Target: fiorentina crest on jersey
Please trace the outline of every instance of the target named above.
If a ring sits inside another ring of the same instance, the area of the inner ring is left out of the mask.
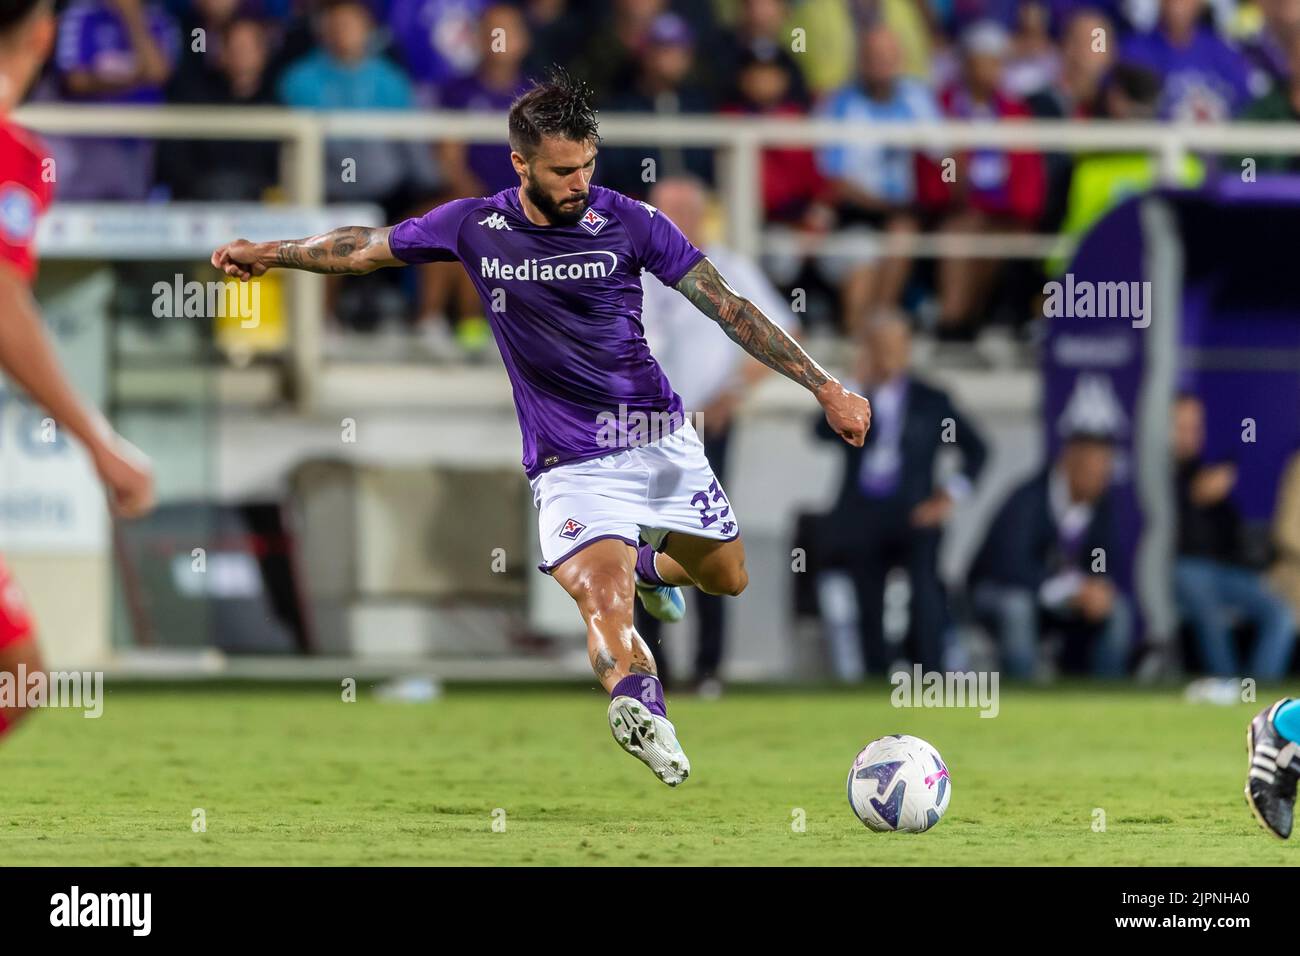
[[[589,208],[585,214],[581,219],[579,224],[587,231],[593,235],[597,234],[607,222],[606,218],[597,213],[594,209]]]
[[[560,532],[560,537],[572,540],[575,539],[585,530],[586,526],[572,518],[568,518],[565,522]]]

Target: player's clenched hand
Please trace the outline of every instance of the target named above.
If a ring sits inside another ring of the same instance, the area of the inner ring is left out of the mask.
[[[227,275],[246,281],[255,276],[262,276],[267,270],[267,266],[259,257],[256,244],[240,239],[219,247],[212,255],[211,260],[212,265]]]
[[[827,420],[835,432],[846,441],[855,446],[860,447],[864,444],[866,434],[870,426],[871,414],[870,404],[866,398],[846,389],[836,381],[832,380],[823,385],[818,391],[817,396],[825,412]]]
[[[152,509],[154,504],[154,479],[149,460],[137,449],[119,437],[115,436],[94,452],[94,461],[96,469],[108,492],[113,511],[120,517],[131,518],[139,517]]]

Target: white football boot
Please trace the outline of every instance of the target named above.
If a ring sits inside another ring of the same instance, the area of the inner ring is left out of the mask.
[[[685,781],[690,772],[690,762],[678,742],[673,724],[664,717],[653,714],[645,704],[633,697],[619,696],[612,699],[608,711],[608,719],[614,738],[624,750],[643,761],[661,781],[674,788]]]

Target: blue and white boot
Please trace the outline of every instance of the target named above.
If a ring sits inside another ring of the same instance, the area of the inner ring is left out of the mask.
[[[678,622],[685,616],[685,600],[681,587],[663,584],[654,563],[656,554],[649,544],[641,544],[638,549],[635,577],[637,594],[646,611],[657,620],[668,623]]]
[[[675,586],[660,586],[644,583],[638,580],[636,584],[637,595],[646,611],[653,617],[662,622],[673,623],[679,621],[684,617],[686,605],[682,588]]]

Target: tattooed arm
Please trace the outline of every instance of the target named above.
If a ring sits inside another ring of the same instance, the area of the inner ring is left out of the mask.
[[[383,267],[406,265],[392,254],[388,239],[391,227],[374,228],[349,226],[305,239],[254,243],[241,239],[218,248],[211,257],[212,264],[227,275],[243,280],[262,275],[271,268],[278,267],[328,274],[364,274]]]
[[[870,406],[866,399],[846,389],[811,358],[793,338],[763,314],[754,304],[730,287],[706,257],[701,260],[674,286],[702,312],[721,326],[728,336],[759,361],[813,392],[825,411],[827,420],[834,431],[851,444],[861,447],[870,424]]]

